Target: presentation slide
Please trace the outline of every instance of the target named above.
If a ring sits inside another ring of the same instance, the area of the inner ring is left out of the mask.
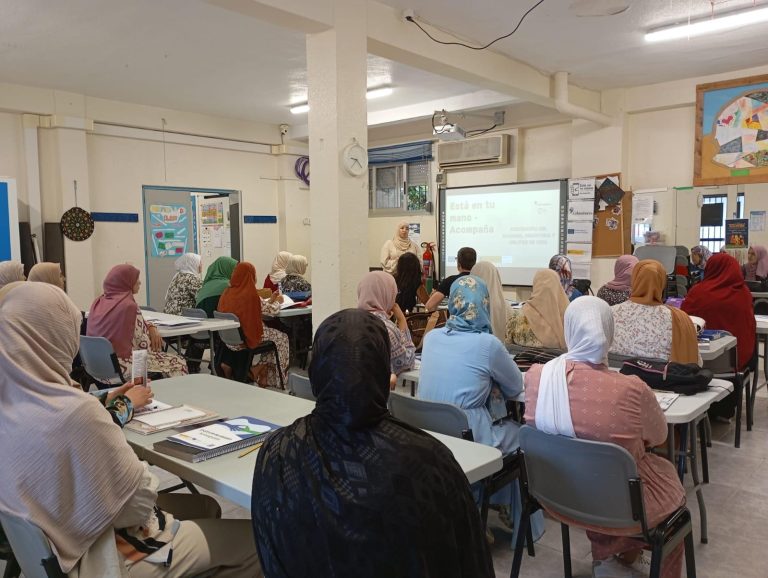
[[[441,201],[442,265],[443,277],[457,273],[456,254],[461,247],[468,246],[477,250],[478,259],[492,262],[499,269],[504,285],[531,285],[535,272],[547,266],[551,257],[560,252],[564,225],[567,185],[565,180],[488,186],[447,188]]]

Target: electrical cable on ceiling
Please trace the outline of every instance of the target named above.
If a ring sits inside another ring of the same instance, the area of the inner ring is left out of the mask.
[[[440,40],[434,37],[425,29],[411,16],[407,16],[406,20],[414,24],[432,40],[437,43],[445,45],[452,45],[461,46],[469,49],[478,51],[487,49],[498,41],[505,39],[516,33],[527,16],[535,9],[545,1],[543,0],[540,0],[524,13],[515,27],[511,32],[496,39],[481,47],[475,47],[461,42],[451,41],[448,42]]]
[[[309,178],[310,174],[309,165],[309,156],[301,156],[296,160],[295,167],[295,173],[298,178],[309,187],[310,182]]]
[[[476,130],[468,131],[465,132],[465,136],[469,137],[473,137],[482,135],[487,133],[498,127],[498,124],[494,124],[494,125],[486,129],[480,129]]]

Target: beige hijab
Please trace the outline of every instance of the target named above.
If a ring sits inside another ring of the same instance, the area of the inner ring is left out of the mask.
[[[293,254],[290,258],[285,269],[286,274],[301,275],[305,275],[308,265],[308,261],[306,257],[302,255]]]
[[[74,387],[68,375],[79,345],[80,312],[61,289],[45,283],[30,283],[10,290],[0,305],[0,439],[5,440],[0,446],[0,510],[29,521],[39,527],[51,542],[64,572],[72,570],[84,554],[112,524],[118,514],[137,489],[143,468],[122,434],[96,398]]]
[[[393,238],[393,243],[397,250],[403,252],[408,251],[411,247],[412,242],[408,236],[404,239],[400,238],[399,231],[403,225],[408,226],[408,222],[404,221],[399,222]]]
[[[43,262],[33,266],[29,273],[28,280],[34,282],[44,282],[58,287],[64,290],[64,283],[61,268],[59,263]]]
[[[470,274],[479,277],[485,282],[488,289],[490,301],[490,310],[492,331],[495,336],[503,342],[505,341],[508,312],[511,308],[504,298],[502,285],[500,275],[498,270],[492,263],[485,261],[479,261],[471,270]]]
[[[0,263],[0,287],[12,282],[25,280],[23,264],[17,261],[5,261]]]
[[[26,283],[26,281],[15,281],[0,287],[0,302],[10,290],[18,286]]]
[[[567,297],[562,288],[558,274],[554,270],[539,270],[535,275],[533,281],[532,296],[523,306],[522,310],[534,334],[544,347],[551,348],[565,349],[566,345],[564,333],[564,314],[569,302]]]

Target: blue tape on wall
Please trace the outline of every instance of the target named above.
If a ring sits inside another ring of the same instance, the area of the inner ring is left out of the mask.
[[[95,222],[133,222],[135,223],[139,221],[139,215],[136,213],[122,213],[100,212],[92,212],[91,215]]]
[[[273,224],[277,223],[277,217],[269,215],[244,215],[244,224]]]
[[[9,203],[9,195],[7,183],[0,183],[0,261],[11,260],[11,229]]]

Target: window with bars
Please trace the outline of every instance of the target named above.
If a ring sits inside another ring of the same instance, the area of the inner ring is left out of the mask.
[[[430,164],[428,160],[410,162],[369,166],[369,212],[374,213],[390,214],[400,212],[406,212],[423,211],[430,198]]]
[[[704,195],[703,200],[703,205],[723,203],[722,221],[719,225],[711,226],[700,226],[699,244],[707,248],[713,252],[718,252],[725,243],[725,221],[728,217],[728,197],[724,194],[719,194],[715,195]],[[744,192],[737,193],[737,204],[734,218],[743,218],[745,201]]]

